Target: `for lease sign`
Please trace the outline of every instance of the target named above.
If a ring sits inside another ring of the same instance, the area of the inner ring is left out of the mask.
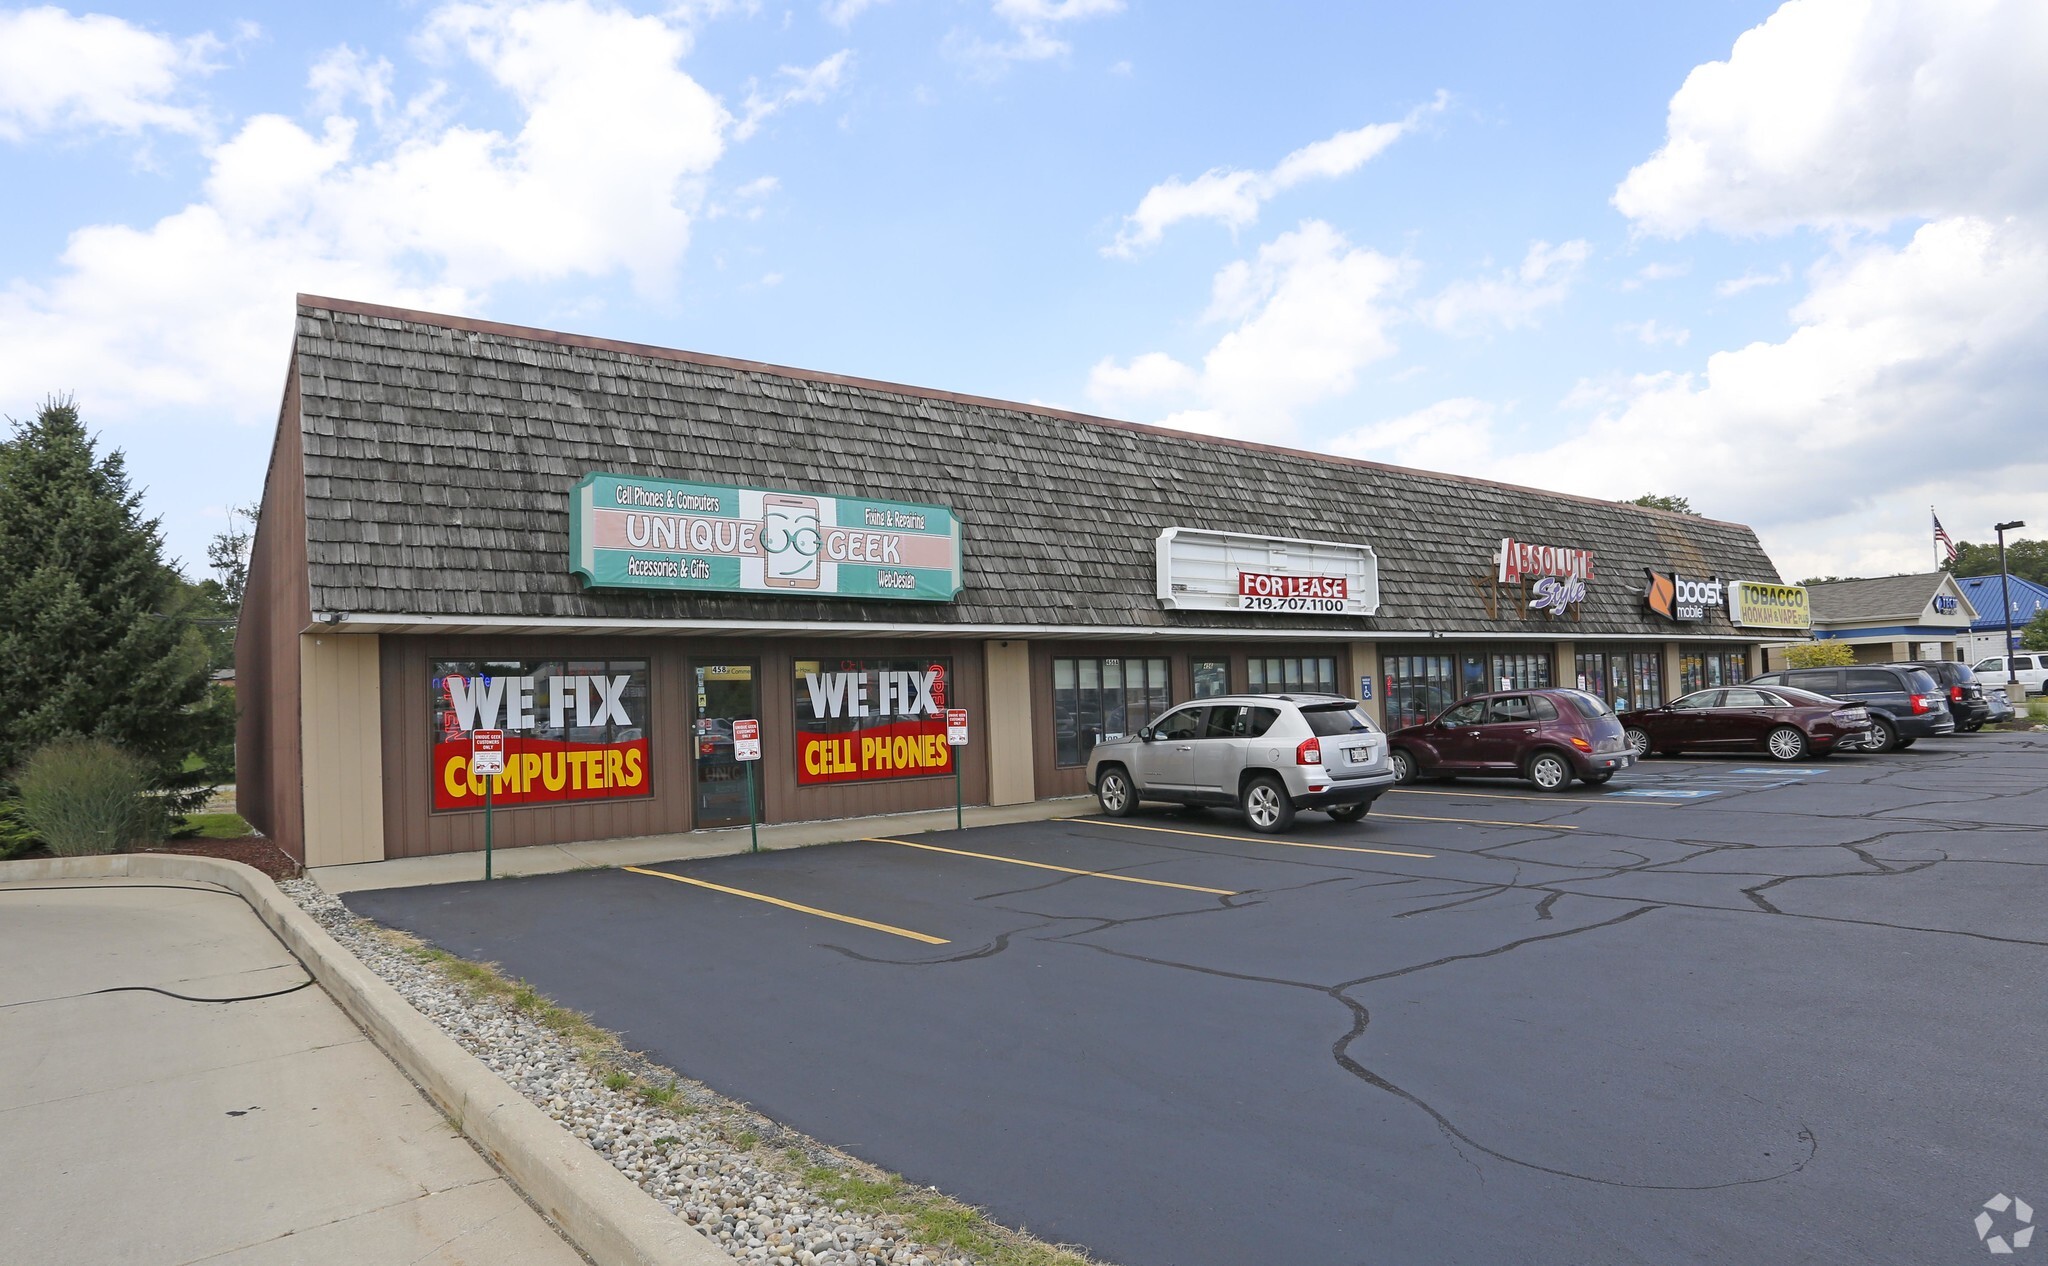
[[[796,491],[782,491],[594,473],[579,482],[571,494],[571,570],[587,587],[715,591],[803,597],[831,596],[914,601],[950,601],[960,590],[960,530],[957,518],[945,507]]]

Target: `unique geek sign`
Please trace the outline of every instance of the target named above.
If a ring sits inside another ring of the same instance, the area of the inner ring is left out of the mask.
[[[827,596],[890,600],[951,601],[961,589],[960,524],[951,510],[938,506],[593,473],[584,477],[572,491],[570,521],[571,571],[589,588],[687,590],[808,597]]]
[[[1742,627],[1778,630],[1805,630],[1811,628],[1812,622],[1808,590],[1801,586],[1769,582],[1735,581],[1727,586],[1726,599],[1730,622]]]
[[[644,733],[647,681],[646,661],[444,661],[433,663],[434,742],[431,753],[435,810],[482,809],[487,786],[497,807],[637,797],[650,795],[648,743]]]
[[[1503,537],[1496,558],[1498,584],[1516,586],[1530,581],[1528,608],[1533,611],[1542,611],[1553,617],[1563,614],[1572,606],[1585,600],[1593,573],[1593,552],[1585,549],[1531,544]]]
[[[1169,527],[1160,533],[1156,547],[1158,597],[1168,609],[1229,610],[1279,613],[1365,616],[1374,614],[1380,604],[1376,553],[1367,545]]]
[[[853,658],[796,662],[795,716],[797,781],[802,784],[885,780],[953,774],[953,757],[948,741],[946,690],[950,673],[950,659]]]
[[[1726,587],[1719,577],[1705,579],[1646,569],[1648,581],[1645,593],[1645,605],[1653,613],[1673,622],[1692,623],[1704,621],[1709,611],[1721,608],[1726,601]]]

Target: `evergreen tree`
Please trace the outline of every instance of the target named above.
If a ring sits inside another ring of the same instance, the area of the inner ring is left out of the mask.
[[[1622,503],[1633,505],[1664,510],[1699,517],[1699,513],[1692,508],[1688,498],[1681,496],[1647,493]]]
[[[146,761],[172,812],[187,812],[204,799],[205,770],[184,772],[185,758],[207,747],[220,723],[217,709],[208,707],[209,657],[204,638],[186,616],[182,579],[163,560],[159,520],[145,518],[119,450],[101,458],[72,401],[52,399],[0,444],[0,665],[0,771],[16,770],[36,748],[62,736],[105,738]]]

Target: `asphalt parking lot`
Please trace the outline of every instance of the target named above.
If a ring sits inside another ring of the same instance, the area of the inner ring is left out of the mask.
[[[1652,760],[1603,787],[1544,796],[1519,783],[1465,781],[1392,793],[1356,826],[1307,813],[1289,836],[1255,838],[1231,812],[1148,811],[1128,819],[1034,823],[619,870],[347,895],[351,908],[464,956],[496,961],[661,1061],[800,1130],[1121,1266],[1243,1266],[1247,1263],[1963,1262],[1987,1255],[1971,1219],[2002,1191],[2048,1210],[2048,1143],[2040,1078],[2048,1027],[2039,988],[2048,964],[2048,735],[1988,733],[1925,741],[1904,752],[1777,765],[1758,757]]]

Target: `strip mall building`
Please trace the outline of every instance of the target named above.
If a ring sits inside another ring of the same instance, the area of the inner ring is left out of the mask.
[[[1228,691],[1317,690],[1359,695],[1387,726],[1409,723],[1479,689],[1580,684],[1627,708],[1760,670],[1759,648],[1809,627],[1805,590],[1783,584],[1750,529],[1737,524],[878,382],[349,302],[302,297],[238,641],[240,809],[253,824],[314,867],[482,848],[485,779],[470,772],[471,729],[503,729],[506,770],[491,783],[498,847],[668,834],[747,821],[746,777],[734,758],[733,721],[759,720],[758,811],[765,822],[840,818],[950,806],[957,772],[968,803],[1010,804],[1083,793],[1086,756],[1100,735],[1134,730],[1171,703]],[[969,712],[970,744],[945,743],[946,709]]]

